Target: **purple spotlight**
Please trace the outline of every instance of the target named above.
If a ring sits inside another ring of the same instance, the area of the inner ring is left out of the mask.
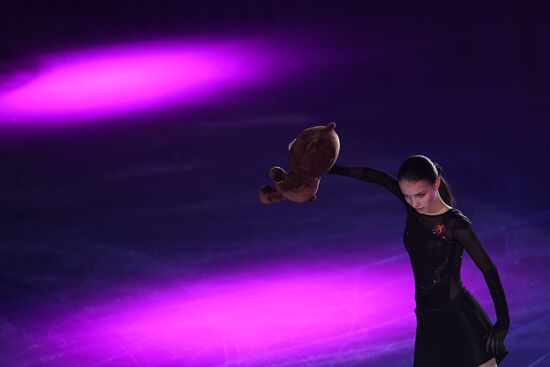
[[[265,75],[267,55],[256,42],[217,42],[187,43],[180,41],[162,41],[101,48],[52,56],[41,56],[33,62],[38,66],[29,78],[29,71],[21,71],[9,76],[8,82],[0,86],[0,122],[18,124],[33,121],[52,122],[81,120],[124,113],[193,101],[206,95],[260,79]]]
[[[35,326],[34,358],[45,362],[41,365],[61,367],[78,365],[195,366],[218,366],[225,365],[260,366],[282,364],[286,361],[311,361],[314,357],[320,365],[350,351],[349,359],[367,360],[388,352],[387,342],[406,339],[406,343],[395,345],[394,350],[412,349],[412,340],[408,339],[414,331],[413,306],[411,297],[402,297],[403,291],[412,280],[406,275],[402,276],[407,265],[406,258],[394,263],[385,264],[383,269],[376,265],[363,268],[346,262],[336,263],[330,271],[307,269],[304,263],[282,267],[273,266],[253,272],[219,275],[199,282],[180,284],[163,288],[146,289],[139,286],[132,290],[133,296],[89,306],[71,314],[59,315]]]

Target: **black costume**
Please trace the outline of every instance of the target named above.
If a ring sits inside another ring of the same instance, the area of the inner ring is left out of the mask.
[[[414,358],[414,366],[445,366],[468,367],[478,366],[495,357],[498,364],[508,352],[505,346],[495,355],[486,351],[486,339],[489,331],[509,329],[509,315],[505,295],[495,266],[483,248],[471,226],[471,222],[459,210],[452,208],[440,215],[429,215],[419,213],[407,203],[401,191],[396,178],[383,171],[371,168],[353,167],[345,167],[334,165],[329,173],[356,178],[383,186],[403,202],[407,211],[407,223],[403,237],[403,241],[410,258],[414,275],[417,325]],[[460,274],[461,263],[464,247],[471,256],[477,266],[481,270],[488,285],[495,306],[498,322],[493,326],[485,312],[474,297],[462,284]]]

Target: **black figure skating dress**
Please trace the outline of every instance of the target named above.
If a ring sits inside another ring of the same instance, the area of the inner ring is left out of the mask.
[[[460,274],[463,249],[467,250],[477,266],[481,270],[488,285],[496,310],[499,326],[509,327],[509,317],[507,303],[496,268],[479,241],[467,217],[454,207],[441,215],[431,215],[421,214],[408,204],[401,192],[396,178],[383,171],[370,168],[356,167],[344,167],[335,165],[329,173],[351,177],[382,185],[403,202],[407,212],[407,222],[403,237],[405,247],[409,255],[414,275],[417,325],[414,358],[414,367],[438,366],[475,367],[495,357],[498,364],[508,352],[505,346],[497,356],[486,351],[486,337],[492,325],[486,313],[474,297],[462,284]]]

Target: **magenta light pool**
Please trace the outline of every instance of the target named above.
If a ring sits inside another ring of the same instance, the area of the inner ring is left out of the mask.
[[[69,121],[101,116],[106,116],[174,104],[183,104],[223,90],[232,90],[247,83],[261,79],[268,68],[266,54],[257,43],[244,41],[204,42],[165,41],[97,48],[51,56],[38,57],[32,61],[33,68],[18,68],[17,72],[4,76],[5,82],[0,85],[0,120],[5,123],[21,123],[27,121]]]
[[[379,354],[388,353],[388,341],[406,340],[393,349],[411,349],[414,330],[412,297],[403,297],[403,292],[412,281],[403,271],[408,264],[403,260],[396,263],[364,268],[343,263],[334,265],[331,270],[308,269],[306,263],[277,266],[239,273],[226,273],[194,282],[176,282],[169,286],[158,285],[148,289],[139,285],[127,289],[127,297],[118,296],[114,300],[89,305],[74,312],[69,312],[32,322],[36,337],[32,351],[44,366],[229,366],[265,366],[284,365],[285,361],[316,360],[320,365],[336,357],[341,358],[349,352],[349,359],[367,359]]]

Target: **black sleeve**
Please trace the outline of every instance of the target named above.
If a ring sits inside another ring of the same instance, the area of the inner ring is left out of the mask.
[[[510,323],[508,306],[503,288],[496,267],[480,242],[477,236],[472,228],[471,223],[465,216],[461,216],[455,223],[452,234],[467,251],[475,263],[482,273],[488,286],[494,304],[497,317],[497,323],[504,328],[508,329]]]
[[[397,179],[386,172],[377,169],[365,167],[350,167],[340,166],[335,164],[327,174],[333,174],[346,176],[381,185],[401,200],[405,204],[407,204],[401,191]]]

